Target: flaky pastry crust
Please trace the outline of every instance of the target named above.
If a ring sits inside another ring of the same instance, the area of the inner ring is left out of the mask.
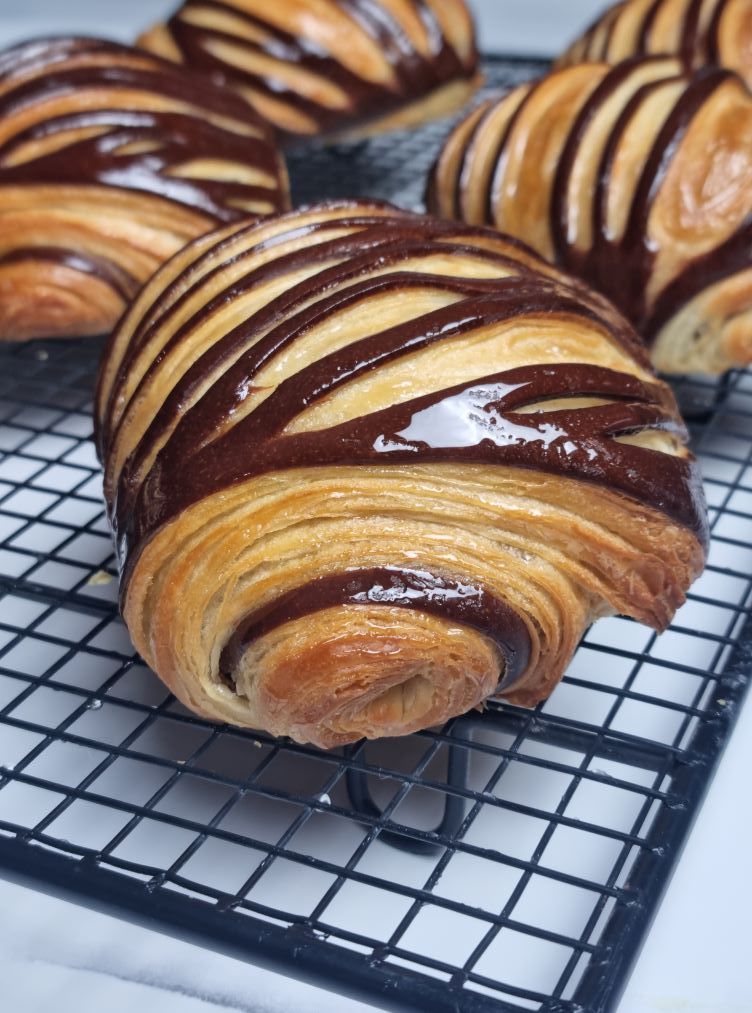
[[[330,747],[362,738],[403,734],[440,723],[497,695],[528,706],[548,695],[560,679],[586,627],[599,616],[619,611],[662,630],[703,565],[707,532],[700,480],[672,394],[653,374],[641,342],[609,303],[549,267],[525,247],[496,233],[410,214],[376,202],[333,202],[203,237],[179,254],[145,287],[117,330],[103,359],[96,404],[98,449],[105,466],[105,492],[122,568],[122,609],[134,642],[145,659],[186,705],[208,717]]]
[[[108,333],[143,282],[188,241],[224,222],[285,209],[289,205],[287,175],[270,128],[232,92],[210,82],[198,82],[178,67],[134,49],[94,39],[59,38],[31,41],[0,53],[0,341]]]
[[[474,224],[489,224],[524,239],[549,260],[580,276],[610,298],[628,317],[651,345],[653,362],[662,372],[716,374],[752,361],[752,94],[736,74],[715,67],[688,74],[675,59],[652,58],[629,61],[613,68],[605,64],[583,64],[555,72],[478,107],[451,133],[433,170],[428,199],[432,212]]]
[[[266,0],[187,0],[166,23],[159,24],[140,36],[140,46],[200,72],[224,79],[290,141],[302,138],[353,139],[388,130],[404,129],[460,110],[480,84],[473,21],[464,0],[278,0],[272,4]]]
[[[679,58],[687,69],[699,69],[709,66],[719,66],[736,71],[752,87],[752,0],[626,0],[609,8],[572,44],[558,61],[560,67],[595,61],[615,64],[637,56],[669,56]]]

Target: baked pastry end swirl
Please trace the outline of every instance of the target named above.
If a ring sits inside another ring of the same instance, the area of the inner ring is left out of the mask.
[[[580,277],[613,301],[649,343],[655,367],[667,373],[718,373],[752,363],[752,94],[738,75],[717,67],[689,73],[676,59],[650,58],[627,61],[615,67],[592,62],[559,70],[478,107],[451,134],[435,166],[428,194],[431,211],[474,224],[488,224],[524,239],[551,262]]]
[[[109,332],[143,282],[188,241],[222,223],[281,210],[289,205],[287,174],[270,128],[237,95],[211,82],[199,82],[181,69],[143,52],[106,41],[63,37],[30,41],[0,52],[0,340],[79,336]]]
[[[528,706],[546,697],[559,681],[587,625],[602,615],[620,612],[662,630],[704,564],[707,530],[701,483],[672,394],[654,375],[635,333],[607,302],[547,266],[522,245],[495,233],[363,201],[329,203],[202,237],[167,264],[143,290],[111,339],[101,367],[96,412],[107,502],[122,566],[122,610],[138,651],[186,705],[208,717],[330,747],[368,737],[401,735],[441,723],[496,696]]]

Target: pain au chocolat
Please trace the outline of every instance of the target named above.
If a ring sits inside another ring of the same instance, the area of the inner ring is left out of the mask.
[[[738,72],[752,87],[752,0],[628,0],[611,7],[568,49],[558,62],[558,66],[567,66],[589,61],[601,61],[615,64],[636,56],[658,55],[679,57],[689,70],[714,65],[728,68]]]
[[[579,276],[613,300],[651,345],[653,362],[661,371],[717,373],[752,362],[752,94],[738,75],[716,67],[686,74],[675,59],[647,58],[618,65],[586,64],[562,70],[479,106],[449,137],[434,169],[429,189],[429,206],[434,212],[474,224],[486,223],[524,239],[550,261]]]
[[[367,737],[393,736],[436,725],[497,695],[526,706],[547,697],[561,677],[586,627],[599,616],[621,612],[659,629],[667,625],[703,565],[707,534],[701,483],[670,388],[654,376],[638,336],[607,302],[544,264],[522,245],[495,233],[362,202],[342,201],[227,229],[195,241],[148,283],[118,328],[103,359],[96,408],[107,501],[121,565],[121,605],[137,649],[185,705],[208,717],[330,747]]]
[[[315,136],[359,138],[382,130],[405,128],[455,111],[463,106],[480,83],[474,26],[464,0],[207,0],[187,0],[166,23],[158,25],[140,37],[139,45],[197,71],[217,76],[227,81],[288,139]]]
[[[93,39],[58,38],[27,42],[0,53],[0,339],[15,340],[96,334],[110,331],[141,284],[185,243],[225,222],[289,207],[287,176],[270,128],[234,93],[210,82],[198,81],[178,67],[135,49]]]

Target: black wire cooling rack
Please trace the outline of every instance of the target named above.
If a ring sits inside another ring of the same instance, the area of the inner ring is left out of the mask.
[[[735,372],[718,384],[689,380],[677,385],[706,474],[713,535],[709,566],[668,633],[660,637],[625,619],[602,620],[586,637],[561,687],[535,711],[499,705],[407,739],[325,753],[261,734],[217,727],[186,712],[139,661],[117,616],[115,570],[91,436],[91,396],[100,343],[83,341],[6,346],[0,353],[0,871],[16,879],[391,1009],[428,1011],[596,1013],[614,1008],[738,712],[752,666],[752,373]],[[371,194],[418,207],[426,171],[445,130],[440,126],[338,150],[297,153],[290,162],[299,200],[344,194]],[[492,84],[529,78],[541,65],[520,61],[490,64]]]

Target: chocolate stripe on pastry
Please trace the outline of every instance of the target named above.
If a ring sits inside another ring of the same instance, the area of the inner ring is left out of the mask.
[[[589,621],[615,610],[663,628],[703,564],[708,531],[700,480],[672,394],[654,375],[633,332],[608,303],[495,232],[400,212],[383,204],[337,202],[223,231],[186,249],[145,287],[115,333],[103,361],[97,400],[98,442],[105,466],[105,490],[122,568],[122,608],[135,643],[160,676],[189,706],[209,716],[329,746],[368,736],[399,734],[436,724],[500,692],[517,703],[532,704],[552,691]]]
[[[91,274],[108,285],[124,302],[133,298],[140,286],[140,282],[117,264],[102,257],[84,256],[68,249],[41,246],[17,247],[0,256],[0,266],[28,262],[44,262],[62,265],[82,274]]]
[[[629,58],[643,56],[679,57],[689,70],[717,65],[736,71],[752,86],[752,0],[627,0],[608,9],[559,59],[557,66],[563,67],[589,61],[603,61],[614,64]]]
[[[306,7],[292,0],[270,4],[265,0],[188,0],[169,20],[144,34],[138,42],[145,48],[203,73],[224,79],[287,137],[318,135],[360,135],[377,130],[406,127],[460,109],[480,82],[473,24],[464,0],[402,0],[397,4],[383,0],[322,0]]]
[[[517,681],[529,663],[530,637],[523,620],[503,602],[490,595],[480,586],[455,581],[425,572],[382,567],[361,571],[354,570],[314,580],[247,618],[225,646],[220,659],[220,671],[231,673],[240,667],[244,655],[252,643],[278,626],[333,606],[348,605],[357,606],[372,605],[417,609],[478,630],[496,644],[505,662],[503,680],[497,689],[502,690]]]
[[[172,64],[133,49],[97,40],[65,38],[28,42],[0,54],[0,340],[109,331],[138,287],[167,259],[191,239],[221,223],[284,209],[288,202],[286,173],[269,127],[234,93],[210,82],[200,82]]]
[[[670,58],[631,59],[612,69],[603,64],[586,64],[554,72],[531,88],[524,85],[489,106],[470,139],[464,123],[448,139],[433,171],[428,194],[431,211],[476,225],[489,224],[523,238],[554,263],[579,276],[612,300],[650,342],[653,362],[662,371],[716,373],[752,362],[752,271],[748,240],[752,209],[752,96],[738,75],[712,66],[691,74]]]

